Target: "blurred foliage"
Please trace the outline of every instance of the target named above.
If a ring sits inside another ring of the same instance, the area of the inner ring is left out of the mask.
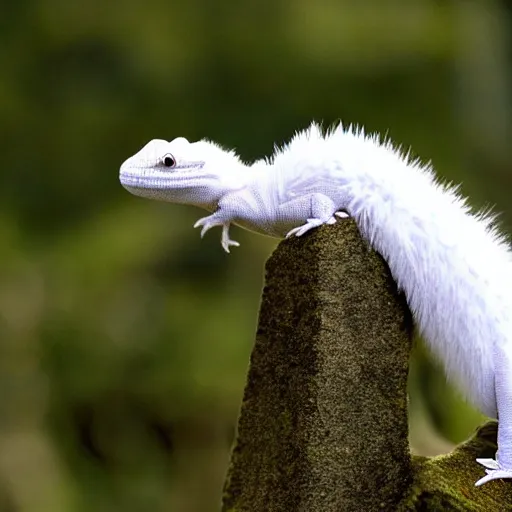
[[[496,203],[506,229],[512,227],[512,211],[508,200],[511,183],[511,5],[497,1],[413,0],[318,1],[300,0],[172,0],[63,2],[59,0],[6,0],[0,18],[0,234],[1,238],[0,339],[0,506],[1,512],[122,511],[217,511],[255,326],[265,259],[277,242],[237,230],[233,233],[243,246],[228,256],[221,252],[218,233],[210,233],[202,242],[191,226],[200,213],[192,208],[139,200],[118,185],[118,165],[152,138],[207,137],[238,150],[246,161],[266,154],[313,119],[329,124],[340,118],[384,133],[433,162],[441,175],[462,184],[476,206]],[[426,447],[424,431],[431,421],[452,443],[465,438],[480,418],[445,385],[443,374],[419,349],[411,375],[412,441],[428,452],[445,447],[432,430]]]

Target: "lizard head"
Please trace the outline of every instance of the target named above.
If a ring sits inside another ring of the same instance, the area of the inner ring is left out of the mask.
[[[238,169],[242,164],[233,152],[224,150],[215,144],[205,140],[191,143],[182,136],[171,141],[156,139],[149,142],[138,152],[123,163],[120,169],[120,182],[128,190],[135,195],[178,203],[195,204],[202,206],[214,203],[228,190],[236,186],[239,181],[236,177]]]

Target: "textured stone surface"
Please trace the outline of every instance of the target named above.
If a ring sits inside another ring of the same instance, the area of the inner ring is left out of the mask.
[[[402,497],[404,486],[395,483],[406,483],[412,475],[408,444],[406,390],[411,323],[408,310],[402,298],[398,296],[385,264],[361,239],[353,222],[348,221],[316,230],[303,238],[288,240],[280,244],[268,262],[257,335],[253,351],[238,428],[238,435],[226,484],[223,511],[351,511],[392,510]]]

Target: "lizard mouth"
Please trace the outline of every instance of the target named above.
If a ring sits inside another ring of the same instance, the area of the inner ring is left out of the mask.
[[[172,188],[173,184],[190,180],[191,177],[174,175],[172,177],[168,175],[166,176],[149,175],[147,176],[137,174],[120,173],[120,181],[123,186],[134,188]]]
[[[203,168],[204,162],[197,163],[190,163],[186,165],[178,165],[168,170],[162,171],[149,168],[145,169],[139,167],[135,168],[122,165],[119,174],[119,179],[123,186],[134,188],[170,188],[175,187],[178,183],[183,184],[183,182],[197,179],[198,172]]]
[[[204,176],[204,172],[201,171],[204,165],[203,161],[191,164],[178,166],[174,167],[170,170],[162,171],[153,169],[135,168],[121,166],[119,177],[121,183],[125,188],[148,189],[163,189],[180,188]]]

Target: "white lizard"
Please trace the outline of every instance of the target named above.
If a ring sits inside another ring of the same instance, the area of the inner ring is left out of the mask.
[[[192,143],[181,137],[171,141],[153,140],[121,165],[120,181],[132,194],[176,203],[196,205],[212,213],[196,222],[195,227],[202,227],[201,236],[213,226],[222,226],[221,246],[227,251],[238,243],[229,238],[230,223],[273,237],[300,236],[315,227],[336,222],[336,217],[353,217],[364,239],[385,258],[398,285],[404,292],[420,333],[433,352],[443,361],[448,377],[459,385],[468,400],[488,416],[499,419],[498,450],[495,459],[477,459],[487,470],[476,486],[494,479],[512,478],[512,255],[510,247],[492,224],[493,218],[485,213],[473,213],[455,188],[438,183],[431,167],[410,158],[379,137],[365,135],[363,130],[338,126],[325,134],[314,123],[309,129],[297,134],[285,148],[277,149],[272,158],[245,165],[233,151],[227,151],[207,139]]]

